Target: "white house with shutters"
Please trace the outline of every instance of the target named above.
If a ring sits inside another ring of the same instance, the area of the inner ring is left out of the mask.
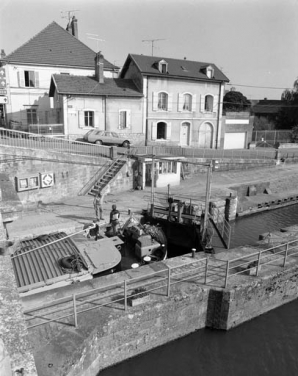
[[[213,64],[167,58],[129,54],[120,73],[120,78],[132,79],[143,95],[143,117],[142,121],[143,131],[146,136],[146,145],[167,144],[185,146],[212,148],[220,148],[222,113],[222,107],[225,83],[229,81],[227,77]]]
[[[63,123],[63,118],[61,112],[54,108],[53,101],[49,96],[49,90],[52,74],[91,76],[95,76],[95,61],[96,53],[78,39],[78,23],[74,16],[65,30],[54,21],[50,24],[26,43],[2,59],[6,71],[7,91],[7,101],[4,109],[6,114],[7,122],[7,126],[17,129],[26,131],[36,129],[39,125],[54,124],[60,124],[60,128],[58,133],[64,134]],[[108,78],[118,77],[119,68],[105,60],[104,63],[104,76]]]

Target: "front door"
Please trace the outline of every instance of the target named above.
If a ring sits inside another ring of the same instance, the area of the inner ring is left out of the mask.
[[[212,141],[213,135],[212,128],[211,124],[207,123],[204,123],[200,126],[199,130],[199,134],[198,147],[201,148],[212,148]]]
[[[189,144],[189,134],[190,124],[186,122],[184,122],[181,127],[181,131],[180,142],[181,146],[188,146]]]

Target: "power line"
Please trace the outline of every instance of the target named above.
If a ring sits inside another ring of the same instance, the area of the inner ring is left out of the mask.
[[[265,87],[261,86],[247,85],[231,83],[227,83],[226,85],[233,86],[248,87],[253,88],[268,89],[285,90],[289,88],[273,87]]]

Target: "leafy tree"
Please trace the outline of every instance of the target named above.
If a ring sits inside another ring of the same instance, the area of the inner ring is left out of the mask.
[[[240,92],[235,90],[235,88],[232,88],[231,91],[227,92],[224,96],[223,101],[223,111],[226,112],[237,112],[246,111],[250,110],[251,104],[251,102]]]
[[[279,129],[292,129],[298,125],[298,79],[296,79],[293,85],[293,90],[285,89],[281,96],[281,99],[284,103],[282,107],[277,116],[277,124]]]

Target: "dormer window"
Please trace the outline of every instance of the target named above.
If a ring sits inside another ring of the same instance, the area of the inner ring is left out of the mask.
[[[210,79],[214,77],[214,68],[211,66],[208,66],[204,67],[202,70],[201,68],[202,73],[203,73]]]
[[[162,61],[159,61],[158,66],[158,70],[159,68],[160,73],[166,74],[168,71],[168,63],[164,60],[160,60]]]

